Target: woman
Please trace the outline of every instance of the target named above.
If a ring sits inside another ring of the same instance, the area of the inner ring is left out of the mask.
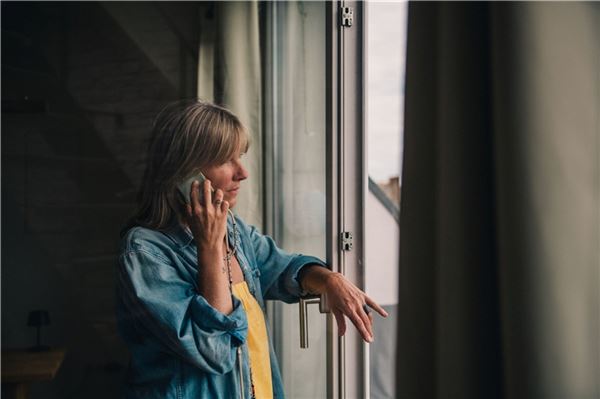
[[[280,374],[267,332],[264,317],[264,300],[271,298],[294,303],[303,292],[318,294],[326,293],[341,335],[345,332],[344,315],[352,321],[366,341],[372,342],[372,324],[367,305],[386,317],[385,311],[340,274],[331,272],[319,259],[309,256],[287,253],[278,248],[270,237],[263,235],[229,211],[236,205],[239,190],[248,173],[240,162],[249,145],[247,132],[234,114],[219,106],[194,100],[172,104],[163,110],[156,119],[149,152],[149,161],[138,200],[138,207],[131,221],[122,232],[117,284],[117,317],[120,331],[131,352],[125,396],[129,398],[283,398],[283,390]],[[200,172],[207,178],[204,182],[194,181],[184,195],[177,187],[194,175],[201,179]]]

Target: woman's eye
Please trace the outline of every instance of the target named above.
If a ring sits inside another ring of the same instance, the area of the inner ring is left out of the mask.
[[[231,163],[235,163],[240,162],[242,158],[245,154],[246,153],[242,153],[240,154],[236,157],[231,159],[230,162]]]

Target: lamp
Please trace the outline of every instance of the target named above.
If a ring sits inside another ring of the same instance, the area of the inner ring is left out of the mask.
[[[35,310],[29,312],[27,324],[30,327],[37,327],[37,334],[36,345],[30,348],[31,351],[45,351],[51,348],[48,346],[41,345],[41,327],[45,326],[50,324],[49,314],[47,310]]]

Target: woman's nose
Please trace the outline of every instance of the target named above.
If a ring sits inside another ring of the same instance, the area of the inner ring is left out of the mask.
[[[249,173],[243,165],[239,164],[238,167],[236,175],[236,180],[241,181],[246,179],[249,177]]]

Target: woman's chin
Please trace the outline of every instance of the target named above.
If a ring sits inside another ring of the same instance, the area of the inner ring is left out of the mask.
[[[230,209],[234,207],[237,201],[237,198],[232,198],[227,200],[229,204],[229,207]]]

